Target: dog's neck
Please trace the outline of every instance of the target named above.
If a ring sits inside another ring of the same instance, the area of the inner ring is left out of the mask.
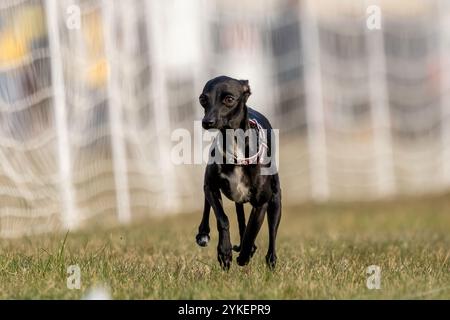
[[[248,113],[248,109],[246,105],[244,105],[241,113],[240,111],[239,116],[237,119],[233,120],[234,124],[230,129],[235,130],[240,129],[244,130],[244,132],[248,130],[250,127]],[[225,138],[226,130],[228,129],[221,129],[221,133]]]
[[[244,105],[243,112],[242,120],[241,121],[239,125],[239,128],[245,131],[249,129],[250,127],[248,113],[248,109],[246,105]]]
[[[248,112],[248,108],[245,104],[241,113],[240,111],[240,115],[239,118],[234,120],[235,125],[228,129],[234,130],[242,129],[245,133],[250,127]],[[223,145],[227,144],[226,143],[226,138],[227,136],[226,131],[227,129],[221,129],[221,131],[223,139]],[[244,155],[245,153],[248,157],[249,149],[249,143],[248,139],[245,139],[245,150]],[[225,160],[225,156],[224,154],[224,158]]]

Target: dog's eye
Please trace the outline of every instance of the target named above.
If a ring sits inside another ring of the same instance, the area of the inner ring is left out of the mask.
[[[233,105],[235,98],[229,95],[228,96],[227,95],[223,101],[224,103],[228,105],[232,105],[232,103]]]

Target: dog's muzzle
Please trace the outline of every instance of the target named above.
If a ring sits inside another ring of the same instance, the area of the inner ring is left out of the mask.
[[[202,127],[207,130],[210,129],[211,129],[215,128],[216,122],[216,121],[208,119],[203,119],[202,122]]]

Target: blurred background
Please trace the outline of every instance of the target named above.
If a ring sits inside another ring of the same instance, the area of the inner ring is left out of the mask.
[[[193,121],[202,119],[202,111],[197,98],[207,80],[221,74],[249,80],[252,90],[249,105],[264,113],[280,131],[280,172],[285,205],[308,201],[357,201],[440,193],[450,189],[450,0],[399,0],[395,1],[327,0],[214,0],[119,1],[115,0],[1,0],[0,10],[0,236],[4,237],[77,228],[91,223],[106,224],[126,223],[147,216],[199,211],[203,203],[202,187],[204,165],[175,165],[170,162],[173,129],[186,128],[193,133]],[[370,30],[365,23],[372,12],[366,9],[377,4],[381,10],[381,29]]]

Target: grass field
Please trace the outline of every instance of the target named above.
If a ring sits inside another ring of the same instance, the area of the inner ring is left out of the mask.
[[[234,262],[229,272],[223,272],[218,266],[216,255],[217,233],[212,219],[212,241],[208,248],[199,248],[195,243],[196,228],[200,218],[200,213],[143,221],[130,226],[111,229],[94,228],[74,233],[43,236],[14,240],[2,240],[0,247],[0,298],[48,298],[79,299],[85,295],[89,287],[99,284],[107,284],[114,299],[294,299],[374,299],[381,298],[450,299],[450,196],[442,196],[426,199],[398,200],[394,202],[346,204],[308,205],[285,208],[279,232],[278,249],[279,264],[275,272],[268,271],[264,264],[267,242],[266,222],[257,240],[258,250],[249,266],[241,268]],[[369,290],[366,286],[366,267],[378,264],[381,268],[381,290]],[[81,290],[69,290],[66,286],[66,268],[77,263],[81,269]],[[233,214],[229,214],[232,225],[232,237],[237,243],[237,224]]]

